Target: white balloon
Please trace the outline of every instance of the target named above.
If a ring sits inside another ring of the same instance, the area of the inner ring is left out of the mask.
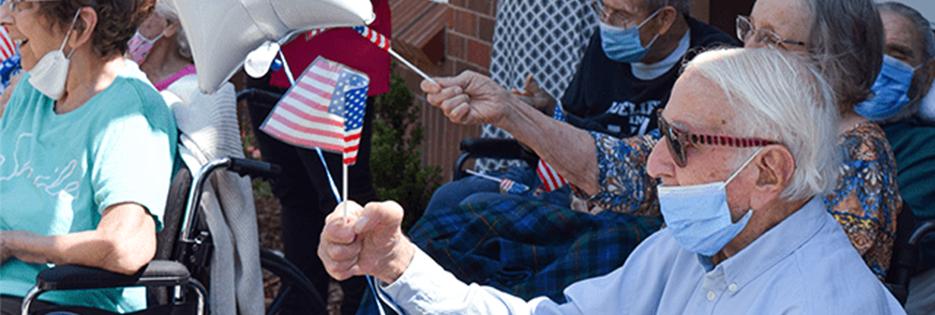
[[[268,41],[255,50],[248,54],[244,64],[244,69],[249,76],[253,78],[260,78],[266,75],[280,48],[279,44],[275,42],[270,42]]]
[[[211,94],[224,84],[243,64],[248,53],[267,41],[284,43],[292,36],[310,29],[367,25],[375,19],[370,0],[169,0],[176,9],[190,45],[198,74],[199,87],[203,92]]]

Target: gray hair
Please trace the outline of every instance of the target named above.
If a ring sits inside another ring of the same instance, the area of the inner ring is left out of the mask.
[[[691,0],[645,0],[645,5],[648,12],[653,12],[657,10],[666,6],[673,6],[678,12],[686,15],[690,14],[691,6]]]
[[[790,184],[782,193],[781,197],[787,200],[800,200],[829,192],[836,182],[840,151],[828,148],[836,145],[838,122],[840,118],[832,88],[813,63],[798,55],[774,49],[716,49],[701,54],[688,63],[685,74],[694,71],[718,85],[728,98],[733,115],[727,128],[732,135],[768,139],[780,142],[790,151],[795,161],[795,169]]]
[[[191,49],[184,31],[181,26],[180,20],[174,7],[165,0],[158,0],[153,11],[165,18],[172,23],[178,24],[178,29],[176,34],[176,41],[179,46],[179,50],[178,53],[185,58],[191,60],[192,58]]]
[[[823,75],[833,87],[841,113],[853,111],[854,106],[871,97],[871,88],[877,77],[882,65],[884,41],[884,32],[881,18],[872,0],[807,0],[812,12],[811,35],[807,42],[807,46]]]
[[[934,57],[935,57],[935,35],[932,31],[930,22],[918,11],[902,3],[896,2],[886,2],[878,4],[878,10],[898,14],[908,20],[913,26],[919,36],[924,49],[923,56],[926,61]]]

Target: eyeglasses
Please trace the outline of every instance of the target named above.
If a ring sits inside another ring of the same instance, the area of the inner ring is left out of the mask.
[[[659,128],[667,140],[667,147],[670,153],[679,167],[685,167],[687,163],[686,148],[689,146],[700,145],[723,146],[741,148],[761,147],[780,143],[775,141],[756,138],[742,138],[719,135],[714,135],[694,134],[677,128],[671,125],[664,118],[662,114],[662,110],[657,110]]]
[[[624,15],[623,11],[611,9],[606,7],[602,4],[602,0],[592,0],[591,3],[591,7],[593,11],[597,14],[601,21],[611,25],[624,27],[632,23],[634,19],[625,15]]]
[[[737,37],[744,42],[752,41],[762,43],[771,47],[779,47],[784,49],[788,48],[789,45],[805,47],[806,43],[804,42],[785,39],[771,30],[755,28],[749,18],[744,16],[738,16],[736,19],[736,27]]]

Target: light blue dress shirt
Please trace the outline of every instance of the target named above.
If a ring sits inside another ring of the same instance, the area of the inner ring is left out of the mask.
[[[816,198],[765,233],[743,250],[712,268],[707,260],[681,248],[667,229],[660,230],[637,247],[624,266],[605,276],[579,281],[564,290],[568,303],[558,304],[546,298],[538,298],[527,301],[492,288],[473,284],[467,285],[445,271],[423,252],[417,251],[409,267],[396,282],[382,288],[386,297],[408,314],[774,314],[905,314],[904,310],[866,266],[837,222],[826,211],[820,200]]]

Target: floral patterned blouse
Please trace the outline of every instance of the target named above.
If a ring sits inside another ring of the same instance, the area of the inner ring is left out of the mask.
[[[840,178],[833,192],[824,198],[829,211],[841,225],[855,247],[875,274],[882,279],[889,265],[896,228],[896,220],[903,203],[897,189],[895,159],[882,129],[870,122],[861,124],[841,135],[839,143],[844,155],[844,160],[839,170]],[[620,139],[599,133],[592,133],[597,149],[600,191],[592,197],[575,188],[571,209],[595,214],[606,210],[628,214],[656,216],[660,215],[655,186],[657,182],[647,174],[645,166],[652,148],[661,137],[656,131],[646,136]]]
[[[833,192],[824,198],[829,211],[842,226],[853,244],[875,274],[883,279],[889,266],[896,230],[897,217],[902,207],[902,200],[897,187],[897,172],[894,155],[882,129],[874,123],[867,122],[859,125],[843,134],[839,143],[844,155],[844,162],[839,169],[839,180]]]

